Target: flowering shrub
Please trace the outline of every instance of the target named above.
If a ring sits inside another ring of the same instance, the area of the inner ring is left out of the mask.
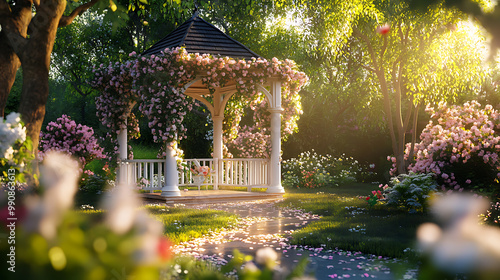
[[[232,141],[228,141],[227,146],[233,156],[239,158],[269,158],[271,148],[270,145],[270,134],[269,129],[265,128],[261,128],[244,126],[245,127],[241,128],[236,138]]]
[[[0,117],[0,177],[0,182],[4,181],[10,176],[14,176],[17,182],[25,182],[24,175],[24,166],[29,163],[33,157],[31,153],[32,147],[32,141],[26,137],[26,129],[21,121],[20,114],[12,112],[6,118]]]
[[[421,142],[416,144],[413,153],[412,163],[408,167],[409,171],[417,173],[432,173],[443,189],[448,189],[462,191],[463,189],[480,190],[487,192],[498,192],[499,187],[500,169],[499,155],[500,151],[500,113],[493,109],[490,104],[481,109],[479,102],[466,102],[463,106],[447,106],[441,103],[437,110],[426,108],[431,114],[431,120],[422,133],[420,137]],[[406,160],[410,155],[410,145],[406,147],[405,156]]]
[[[280,61],[274,58],[270,61],[264,59],[242,60],[237,60],[227,57],[216,57],[206,54],[188,54],[184,47],[174,49],[166,49],[159,55],[137,57],[135,53],[130,54],[131,60],[121,64],[117,63],[106,66],[100,65],[99,69],[94,69],[95,78],[92,85],[104,93],[96,99],[97,113],[103,124],[109,128],[115,136],[125,125],[127,116],[132,106],[137,103],[141,112],[149,118],[149,126],[154,136],[154,140],[160,142],[171,142],[183,139],[185,131],[182,121],[186,113],[191,107],[182,91],[185,85],[194,80],[199,74],[204,75],[201,81],[213,93],[217,87],[222,87],[234,81],[239,98],[249,100],[239,100],[240,104],[248,103],[252,100],[258,100],[258,105],[265,101],[263,96],[258,93],[257,85],[266,83],[267,79],[271,77],[277,77],[282,80],[283,134],[287,135],[296,130],[298,117],[301,112],[298,92],[307,80],[307,76],[301,72],[297,71],[297,66],[290,60]],[[269,114],[263,108],[258,110],[256,118],[261,120],[258,125],[268,123]],[[231,121],[225,123],[232,125],[230,130],[237,131],[240,117],[228,116]],[[231,139],[238,133],[233,133]]]
[[[305,188],[313,188],[327,186],[336,186],[347,183],[356,181],[358,176],[362,173],[362,169],[357,161],[350,157],[343,156],[335,158],[330,155],[320,156],[314,151],[301,153],[298,157],[283,161],[282,168],[283,185],[288,187]]]
[[[74,156],[79,159],[81,165],[84,169],[86,164],[95,159],[101,159],[105,158],[104,149],[99,146],[97,139],[92,128],[84,125],[78,124],[67,115],[63,115],[54,122],[50,122],[46,128],[46,132],[41,132],[40,137],[39,158],[43,159],[46,153],[54,150],[64,152]]]
[[[411,213],[419,211],[424,212],[428,207],[428,199],[431,193],[436,191],[438,186],[436,182],[431,174],[419,174],[412,173],[408,174],[403,174],[392,178],[390,182],[392,186],[379,186],[384,189],[384,195],[388,205],[392,205],[405,208]]]

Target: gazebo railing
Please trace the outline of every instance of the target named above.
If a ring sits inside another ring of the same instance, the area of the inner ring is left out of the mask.
[[[247,187],[252,186],[262,186],[264,187],[269,185],[269,180],[268,159],[221,159],[222,167],[222,177],[219,185],[236,186],[243,186]]]
[[[269,160],[265,159],[224,159],[220,160],[208,159],[185,159],[178,171],[179,180],[177,185],[182,186],[195,185],[193,179],[193,175],[190,171],[190,168],[195,165],[195,160],[202,166],[208,166],[212,172],[210,174],[203,184],[204,185],[213,186],[215,190],[220,186],[235,186],[248,187],[249,192],[252,187],[265,187],[269,185]],[[143,187],[144,190],[160,190],[165,182],[164,173],[164,160],[160,159],[137,159],[135,160],[123,160],[120,162],[121,166],[120,171],[125,174],[120,174],[120,178],[124,178],[128,184],[136,184],[139,180],[144,179],[146,184]],[[220,168],[220,172],[216,171]]]
[[[125,178],[127,184],[134,184],[139,182],[139,180],[143,179],[147,180],[147,184],[142,189],[149,190],[161,190],[164,182],[164,168],[165,160],[161,159],[138,159],[136,160],[121,160],[120,165],[120,172],[124,172],[126,174],[119,174],[120,178]]]

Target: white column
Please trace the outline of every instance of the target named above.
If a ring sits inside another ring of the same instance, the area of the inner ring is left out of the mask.
[[[271,143],[270,170],[270,182],[269,186],[267,190],[268,193],[284,193],[285,191],[281,184],[281,165],[280,161],[281,155],[281,114],[282,108],[274,108],[269,110],[271,113]]]
[[[125,127],[121,129],[118,135],[117,134],[118,146],[118,153],[119,151],[118,157],[119,163],[120,165],[118,169],[117,178],[117,183],[120,184],[131,184],[134,182],[128,182],[127,179],[127,165],[126,165],[121,161],[123,160],[127,160],[128,158],[128,142],[127,144],[128,138],[127,124],[125,121]]]
[[[281,105],[281,82],[273,82],[271,88],[272,101],[270,99],[271,107],[269,110],[271,114],[271,145],[270,168],[269,167],[270,175],[270,179],[269,186],[267,190],[268,193],[284,193],[285,191],[281,183],[281,114],[282,110]]]
[[[168,197],[173,197],[182,196],[178,187],[178,173],[175,152],[171,143],[166,143],[166,155],[164,171],[165,181],[162,190],[161,196]]]
[[[213,123],[213,158],[215,158],[222,159],[223,157],[223,124],[224,116],[214,116],[212,117]]]
[[[213,124],[213,158],[216,162],[215,167],[215,172],[217,173],[215,177],[216,181],[214,185],[214,189],[218,189],[219,182],[219,178],[222,178],[221,169],[219,166],[218,161],[223,159],[223,125],[224,115],[219,115],[217,116],[212,116]]]

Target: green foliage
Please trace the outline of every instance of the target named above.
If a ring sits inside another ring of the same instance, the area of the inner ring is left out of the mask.
[[[299,25],[305,30],[304,35],[308,44],[301,59],[296,60],[312,79],[307,91],[303,91],[304,116],[298,128],[303,131],[291,139],[297,146],[283,145],[299,150],[310,142],[318,146],[326,146],[353,155],[367,157],[371,152],[370,161],[375,162],[381,154],[392,147],[394,153],[402,154],[404,142],[408,140],[408,131],[412,130],[411,120],[417,122],[421,118],[414,112],[421,112],[424,104],[441,100],[454,101],[463,95],[476,94],[482,79],[483,70],[481,62],[484,48],[484,38],[467,24],[457,22],[465,18],[461,13],[444,9],[437,5],[423,12],[414,11],[403,1],[359,1],[302,1],[304,7],[295,14],[304,21]],[[368,149],[344,147],[343,143],[351,143],[355,138],[362,142],[364,137],[370,143],[377,138],[380,144]],[[385,24],[390,25],[390,31],[384,35],[377,33],[375,28]],[[338,125],[324,130],[324,123]],[[386,132],[387,137],[373,137]]]
[[[437,190],[437,183],[431,174],[419,174],[412,173],[408,174],[402,174],[391,179],[391,183],[392,187],[389,187],[384,190],[388,205],[392,205],[404,208],[411,213],[422,212],[426,212],[430,195]]]
[[[212,133],[212,124],[208,110],[204,107],[200,106],[193,106],[193,108],[186,116],[183,123],[187,129],[186,136],[187,138],[180,142],[180,147],[184,152],[184,158],[207,158],[211,157]]]
[[[103,176],[96,174],[92,174],[90,175],[86,173],[84,173],[80,182],[80,186],[79,187],[80,191],[82,191],[94,194],[98,194],[105,190],[108,187],[109,183],[109,179],[104,176]]]

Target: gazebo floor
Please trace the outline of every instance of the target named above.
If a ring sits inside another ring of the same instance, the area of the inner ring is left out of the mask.
[[[215,203],[248,200],[277,199],[283,198],[283,194],[271,194],[263,192],[248,192],[242,191],[220,190],[191,190],[187,192],[181,191],[181,196],[175,197],[162,197],[160,193],[142,193],[141,196],[146,203],[156,203],[179,204],[192,204]]]

